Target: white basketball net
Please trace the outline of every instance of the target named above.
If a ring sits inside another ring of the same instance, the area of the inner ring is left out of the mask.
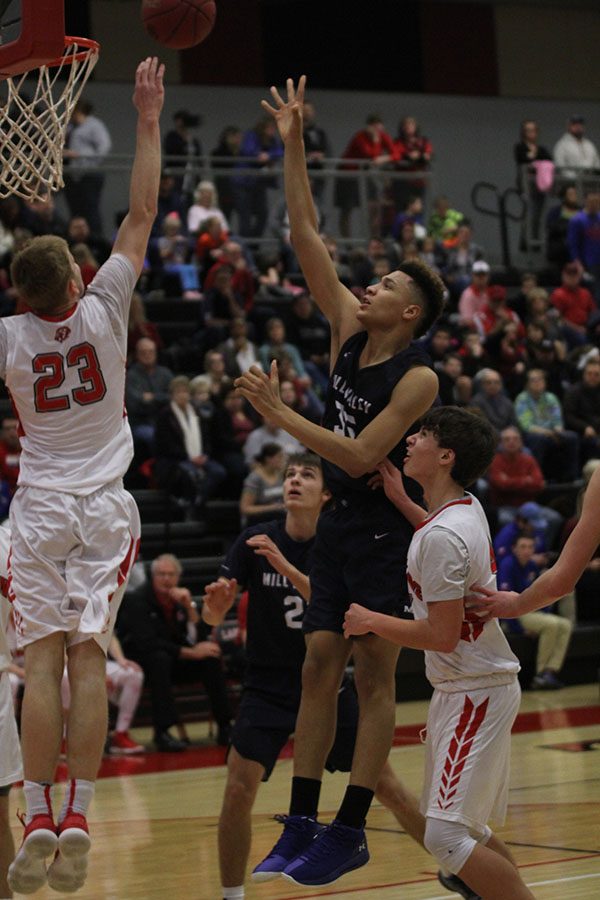
[[[0,198],[16,195],[27,200],[46,198],[48,191],[56,191],[63,187],[63,153],[67,127],[75,105],[98,59],[98,51],[78,44],[75,39],[66,46],[65,54],[56,65],[43,66],[21,75],[7,78],[0,88]]]

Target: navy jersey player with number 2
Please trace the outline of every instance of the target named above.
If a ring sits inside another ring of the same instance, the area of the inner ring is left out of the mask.
[[[399,463],[403,456],[402,440],[407,430],[435,401],[438,383],[426,357],[412,341],[427,331],[443,309],[444,287],[439,277],[420,261],[409,261],[366,290],[362,303],[341,283],[319,232],[307,174],[302,135],[302,109],[305,81],[302,76],[296,90],[290,78],[287,83],[287,102],[272,88],[274,107],[263,101],[263,107],[275,118],[284,146],[284,178],[293,245],[311,293],[331,326],[331,373],[323,427],[307,421],[280,401],[276,364],[267,375],[254,367],[235,382],[239,391],[254,407],[323,458],[325,479],[333,498],[319,520],[311,572],[312,599],[303,624],[308,649],[303,669],[302,696],[296,727],[294,770],[289,817],[275,851],[283,876],[300,884],[327,884],[369,860],[363,824],[390,747],[395,721],[395,669],[399,650],[376,636],[364,635],[348,644],[343,637],[344,613],[354,599],[379,612],[397,613],[405,592],[406,553],[413,529],[382,492],[370,490],[369,475],[386,456]],[[354,658],[356,686],[359,699],[359,726],[349,785],[334,822],[313,841],[323,767],[334,734],[337,690],[350,653]],[[259,878],[264,864],[272,873],[273,859],[268,858],[255,869]],[[299,827],[305,831],[305,844],[298,840]]]

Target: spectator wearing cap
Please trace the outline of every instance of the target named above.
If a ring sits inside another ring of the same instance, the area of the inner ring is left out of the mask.
[[[581,382],[570,387],[565,393],[563,407],[566,425],[580,436],[582,462],[600,456],[600,358],[589,358],[583,369]]]
[[[473,397],[472,405],[480,409],[488,420],[498,432],[502,432],[505,428],[512,426],[516,429],[518,425],[513,403],[505,392],[502,377],[494,368],[485,368],[480,371],[476,379],[478,387]]]
[[[488,337],[502,331],[507,323],[513,323],[517,326],[519,337],[524,337],[525,329],[517,313],[508,306],[506,289],[503,285],[493,284],[488,287],[487,298],[480,310],[473,315],[474,325],[482,337]]]
[[[542,513],[542,509],[535,501],[529,501],[518,508],[515,512],[512,520],[507,523],[498,531],[493,540],[493,548],[498,563],[510,553],[515,542],[519,536],[524,535],[533,538],[535,554],[534,559],[539,566],[546,566],[548,559],[547,553],[548,543],[546,535],[547,522]]]
[[[518,394],[515,401],[515,409],[519,425],[525,436],[525,442],[537,459],[546,477],[556,481],[573,482],[578,476],[579,439],[576,433],[564,428],[562,410],[557,396],[546,390],[546,375],[541,369],[533,369],[528,372],[525,390]]]
[[[562,321],[562,332],[567,342],[571,348],[582,344],[586,342],[588,320],[591,314],[596,308],[593,298],[589,290],[581,284],[581,270],[575,262],[569,262],[563,268],[561,274],[561,285],[553,290],[550,296],[550,303],[560,314]]]
[[[562,178],[572,179],[576,178],[580,170],[591,170],[600,168],[600,157],[594,143],[585,137],[585,118],[581,115],[572,115],[567,122],[567,129],[556,144],[553,151],[555,165],[561,169]]]
[[[478,260],[473,263],[471,273],[471,283],[463,291],[458,302],[459,325],[472,331],[476,329],[476,314],[482,311],[489,299],[490,265],[483,260]]]
[[[191,134],[192,130],[198,128],[201,123],[200,117],[182,108],[173,115],[174,128],[166,133],[164,140],[165,165],[178,171],[175,180],[176,189],[182,194],[187,207],[191,200],[198,173],[200,169],[202,150],[199,140]]]
[[[570,256],[580,269],[581,274],[586,273],[592,280],[592,289],[596,305],[600,307],[600,190],[596,189],[586,192],[584,209],[574,215],[569,223],[567,233],[567,243]]]

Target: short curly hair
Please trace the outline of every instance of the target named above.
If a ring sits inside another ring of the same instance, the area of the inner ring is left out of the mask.
[[[422,314],[419,319],[415,332],[415,337],[420,337],[426,334],[443,311],[447,295],[447,291],[442,278],[421,259],[416,258],[406,261],[399,266],[399,271],[404,272],[411,279],[416,301],[422,309]]]

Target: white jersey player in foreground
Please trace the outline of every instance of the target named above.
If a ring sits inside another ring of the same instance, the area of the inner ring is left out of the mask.
[[[132,437],[123,405],[128,315],[132,292],[141,271],[151,227],[156,215],[161,162],[159,118],[164,99],[163,68],[154,57],[145,59],[137,68],[133,102],[138,112],[136,151],[131,178],[129,211],[121,226],[110,259],[103,265],[85,294],[80,271],[63,239],[49,236],[34,239],[12,260],[12,282],[31,310],[23,315],[0,320],[0,375],[6,382],[19,418],[22,449],[19,485],[10,509],[12,540],[9,585],[18,643],[24,648],[26,677],[21,726],[26,812],[24,841],[9,871],[9,884],[16,893],[33,893],[46,882],[59,891],[74,891],[84,883],[90,844],[86,816],[101,758],[107,729],[106,671],[105,656],[125,583],[136,556],[140,530],[139,515],[132,497],[123,488],[122,479],[132,459]],[[63,728],[60,687],[66,650],[72,700],[68,723],[68,784],[62,809],[55,824],[51,792]],[[59,850],[47,871],[45,862]]]
[[[412,505],[416,529],[409,548],[407,576],[415,621],[394,618],[351,604],[344,625],[346,636],[374,633],[402,646],[425,650],[427,677],[435,689],[428,714],[425,779],[421,807],[426,819],[425,845],[442,867],[460,878],[485,900],[524,900],[533,896],[525,885],[507,848],[489,829],[488,819],[503,820],[507,803],[511,728],[519,707],[518,661],[511,651],[497,621],[482,624],[474,613],[465,612],[464,599],[473,583],[489,587],[495,584],[495,565],[486,517],[477,499],[463,490],[487,469],[495,451],[496,435],[486,420],[457,407],[440,407],[424,415],[419,433],[409,437],[403,472],[422,485],[429,515],[406,498],[400,502]],[[393,502],[398,496],[398,484],[388,465],[381,466],[386,491]]]
[[[14,856],[15,848],[8,816],[9,812],[8,797],[11,785],[22,779],[23,775],[20,749],[8,670],[11,663],[11,655],[6,635],[10,611],[10,607],[6,597],[7,583],[7,565],[10,543],[10,532],[7,525],[0,525],[0,749],[0,898],[12,897],[7,880],[8,867]]]

